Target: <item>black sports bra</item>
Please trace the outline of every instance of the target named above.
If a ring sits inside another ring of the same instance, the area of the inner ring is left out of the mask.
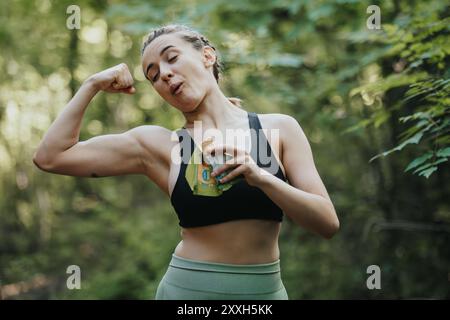
[[[218,196],[207,196],[194,193],[186,178],[186,168],[196,146],[194,141],[186,129],[184,127],[176,131],[179,138],[181,162],[179,174],[175,185],[171,195],[171,203],[179,219],[179,226],[186,228],[204,226],[222,223],[228,221],[244,219],[257,219],[282,221],[283,217],[283,212],[260,188],[251,186],[243,179],[233,184],[228,190],[224,191]],[[253,159],[257,159],[256,163],[259,167],[266,168],[267,171],[273,172],[273,168],[277,169],[275,176],[286,182],[286,179],[277,161],[265,136],[262,131],[261,124],[256,113],[248,112],[249,128],[254,129],[257,134],[251,134],[251,155]],[[260,161],[259,147],[264,145],[259,143],[266,143],[267,149],[267,155],[270,162],[265,164]]]

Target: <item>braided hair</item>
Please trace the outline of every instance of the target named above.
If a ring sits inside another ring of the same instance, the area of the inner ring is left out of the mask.
[[[218,53],[216,49],[207,38],[198,32],[186,26],[182,25],[171,24],[157,28],[153,30],[148,34],[146,39],[143,44],[141,52],[141,56],[142,56],[146,48],[153,40],[162,35],[180,32],[183,39],[188,42],[192,44],[195,49],[199,50],[206,46],[211,47],[215,51],[216,55],[216,60],[213,66],[213,74],[218,84],[219,81],[219,76],[223,68],[221,63],[218,57]],[[240,106],[242,101],[238,98],[228,98],[234,105]]]

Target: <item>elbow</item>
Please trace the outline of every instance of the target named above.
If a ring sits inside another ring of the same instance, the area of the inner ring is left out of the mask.
[[[329,240],[338,232],[340,227],[340,223],[337,217],[333,220],[333,221],[329,223],[329,226],[328,226],[326,231],[322,233],[322,235],[325,239]]]
[[[340,223],[337,215],[333,205],[330,200],[329,202],[328,200],[328,216],[327,220],[326,227],[322,235],[325,239],[329,240],[338,232],[340,227]]]
[[[37,153],[35,153],[32,159],[33,162],[36,167],[41,170],[46,172],[50,172],[51,171],[51,167],[50,164],[38,156]]]

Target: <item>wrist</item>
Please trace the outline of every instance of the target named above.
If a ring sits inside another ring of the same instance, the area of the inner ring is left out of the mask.
[[[271,186],[273,182],[273,178],[274,176],[265,170],[261,168],[260,169],[257,185],[260,189],[263,189]]]
[[[94,93],[96,93],[100,91],[99,85],[97,80],[94,73],[94,75],[92,75],[83,82],[83,86],[87,88]]]

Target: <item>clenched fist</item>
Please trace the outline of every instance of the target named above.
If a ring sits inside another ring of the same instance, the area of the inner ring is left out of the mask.
[[[133,85],[134,81],[128,67],[124,62],[120,64],[112,67],[92,75],[89,79],[94,85],[98,90],[102,90],[107,92],[118,93],[123,93],[132,94],[136,91]]]

